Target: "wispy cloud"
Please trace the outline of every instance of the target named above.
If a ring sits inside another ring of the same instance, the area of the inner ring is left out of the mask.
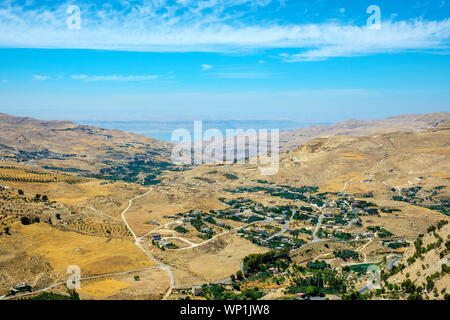
[[[273,77],[273,74],[269,73],[255,72],[218,72],[216,73],[211,73],[207,74],[209,75],[216,78],[227,79],[260,79]]]
[[[212,65],[204,64],[202,64],[201,69],[201,71],[206,71],[212,69],[213,67]]]
[[[74,80],[80,80],[88,82],[98,82],[107,81],[111,82],[112,81],[121,82],[144,81],[148,81],[157,79],[159,77],[156,75],[96,75],[90,76],[82,74],[78,75],[73,75],[70,77]]]
[[[67,29],[66,21],[69,16],[66,12],[67,4],[49,6],[50,1],[38,6],[24,6],[23,1],[9,0],[0,3],[0,47],[41,48],[75,48],[142,51],[189,51],[222,52],[273,49],[298,49],[298,53],[286,55],[282,57],[286,62],[323,60],[332,57],[342,57],[421,50],[432,52],[448,52],[450,37],[450,19],[435,21],[426,21],[419,18],[400,21],[384,21],[381,30],[370,30],[366,26],[327,21],[315,24],[281,23],[274,21],[245,19],[246,15],[251,16],[260,9],[272,5],[283,6],[278,1],[264,0],[213,0],[207,1],[179,0],[175,1],[161,0],[133,2],[124,1],[102,2],[80,2],[82,21],[80,30]]]
[[[42,75],[33,75],[33,80],[36,81],[43,81],[51,79],[51,77],[50,76]]]
[[[321,40],[308,48],[297,54],[283,55],[284,60],[289,62],[300,61],[308,61],[323,60],[332,57],[347,57],[373,54],[402,52],[416,50],[428,50],[431,52],[448,52],[450,36],[450,19],[438,22],[428,22],[417,20],[409,22],[403,21],[396,23],[387,22],[382,24],[381,30],[368,29],[364,27],[347,26],[329,25],[325,26],[319,31],[322,35]]]

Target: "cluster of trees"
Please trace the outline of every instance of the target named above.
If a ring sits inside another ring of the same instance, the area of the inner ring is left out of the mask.
[[[351,250],[337,250],[332,253],[336,256],[334,257],[340,258],[346,261],[349,259],[357,259],[359,258],[359,254],[355,251]]]
[[[291,294],[300,293],[304,293],[308,296],[323,296],[326,294],[335,294],[344,293],[347,291],[347,287],[346,280],[344,275],[340,274],[333,270],[320,270],[307,277],[299,277],[294,280],[294,284],[287,288],[287,293]]]
[[[296,212],[293,217],[293,219],[302,221],[302,220],[304,221],[309,219],[311,218],[307,215],[299,212]]]
[[[351,292],[343,296],[342,297],[343,300],[366,300],[368,297],[365,295],[364,295],[357,291],[351,291]]]
[[[34,223],[38,223],[40,222],[40,218],[38,217],[32,217],[24,216],[22,217],[21,218],[21,223],[24,225],[29,225]]]
[[[47,195],[36,194],[33,200],[36,202],[40,201],[47,202],[49,201],[49,199]],[[23,190],[22,189],[18,189],[17,191],[18,195],[23,195],[25,194]]]
[[[10,230],[11,229],[7,226],[6,228],[5,226],[3,230],[6,235],[11,235]],[[2,234],[1,232],[0,235]]]
[[[146,157],[149,155],[143,154],[140,156],[135,156],[133,160],[127,163],[101,169],[99,174],[90,175],[90,177],[115,181],[122,181],[135,183],[139,183],[146,186],[158,184],[161,180],[157,179],[164,170],[176,171],[176,167],[171,163],[162,161],[142,159],[142,157]],[[144,173],[146,176],[143,180],[140,176]],[[109,161],[105,164],[111,164]]]
[[[260,254],[253,254],[246,256],[243,260],[243,267],[244,271],[247,275],[259,272],[264,271],[271,267],[276,267],[283,270],[287,268],[289,264],[290,260],[289,253],[289,249],[286,248],[278,251],[272,250],[266,253]]]
[[[317,270],[321,270],[325,269],[330,268],[330,265],[328,264],[324,261],[316,260],[318,261],[310,261],[307,263],[307,267],[310,269]]]
[[[56,182],[60,180],[55,176],[39,175],[40,176],[31,175],[29,176],[0,176],[0,180],[6,181],[19,182],[32,182],[45,183]]]
[[[440,235],[435,232],[435,228],[431,227],[432,228],[428,228],[433,234],[437,241],[429,244],[425,247],[421,246],[423,245],[423,240],[424,235],[422,234],[421,233],[414,243],[415,248],[415,252],[414,255],[407,260],[408,264],[413,264],[417,259],[421,258],[424,254],[433,249],[439,248],[442,244],[443,243],[443,239]],[[440,226],[443,227],[442,223]],[[446,250],[445,248],[444,251]]]
[[[393,236],[393,234],[382,227],[378,226],[370,226],[366,228],[370,231],[377,232],[378,237],[383,238],[387,238]]]
[[[209,223],[214,224],[214,225],[218,223],[216,221],[213,217],[209,216],[203,220]]]
[[[403,247],[408,247],[411,245],[407,242],[403,241],[404,242],[390,242],[387,246],[391,248],[396,249]]]
[[[222,285],[216,284],[209,285],[202,285],[202,295],[208,300],[257,300],[263,297],[264,293],[257,287],[246,289],[239,293],[235,293],[231,291],[227,291]],[[240,290],[239,286],[234,286],[235,290]]]
[[[333,231],[333,233],[332,233],[335,238],[342,240],[348,240],[352,238],[352,234],[344,232],[338,231]]]
[[[196,229],[197,229],[197,231],[201,232],[201,228],[205,225],[202,220],[200,216],[197,216],[194,220],[190,221],[191,225]]]
[[[36,194],[34,198],[34,199],[36,202],[41,201],[45,202],[49,201],[48,196],[46,195]]]
[[[75,290],[68,290],[68,292],[69,296],[50,292],[44,292],[34,297],[28,298],[23,299],[25,300],[80,300],[79,295]]]
[[[280,186],[276,186],[268,188],[258,187],[260,186],[249,188],[239,188],[235,191],[246,192],[252,192],[263,191],[267,194],[273,196],[280,197],[285,199],[296,200],[308,201],[310,199],[303,194],[306,192],[314,193],[318,191],[318,187],[302,186],[304,187],[299,188],[284,185]],[[273,184],[262,180],[258,180],[259,183],[266,184]],[[317,201],[321,201],[311,196],[311,200],[313,198]]]
[[[188,230],[181,226],[177,226],[173,229],[176,231],[180,233],[187,233],[188,231]]]

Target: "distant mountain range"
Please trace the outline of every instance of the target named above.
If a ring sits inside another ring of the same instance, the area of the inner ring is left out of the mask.
[[[396,132],[400,131],[405,132],[415,132],[437,127],[450,121],[450,114],[446,112],[438,112],[440,113],[420,114],[409,114],[396,116],[378,120],[358,120],[352,119],[334,124],[328,125],[317,125],[288,131],[280,132],[279,139],[279,147],[281,152],[293,150],[305,144],[315,138],[334,135],[341,135],[364,136],[380,133]],[[224,144],[224,154],[234,153],[237,159],[241,160],[248,157],[248,151],[251,147],[256,151],[256,146],[261,144],[259,143],[260,136],[251,135],[252,139],[238,139],[237,137],[232,145],[228,145],[220,139],[214,142],[218,145]],[[204,142],[203,147],[210,146],[211,142]],[[205,161],[212,161],[209,157]]]
[[[414,132],[437,127],[445,123],[450,122],[450,114],[447,112],[438,112],[440,113],[420,114],[406,114],[378,120],[359,120],[351,119],[331,125],[319,125],[281,133],[280,136],[280,146],[282,151],[294,149],[312,139],[318,137],[332,135],[350,135],[361,136],[373,134],[399,131]]]
[[[31,118],[0,114],[0,156],[2,160],[49,169],[79,173],[90,175],[100,175],[104,178],[131,180],[130,182],[143,182],[148,176],[156,177],[162,170],[175,169],[170,160],[170,156],[173,144],[142,135],[110,129],[104,129],[92,126],[76,124],[68,121],[44,121]],[[318,125],[287,131],[280,133],[280,152],[296,149],[315,138],[333,135],[345,135],[362,136],[374,134],[401,131],[412,132],[435,128],[442,124],[450,122],[450,114],[446,112],[439,113],[402,115],[379,120],[349,120],[330,125]],[[206,122],[204,129],[220,125],[229,126],[234,129],[244,126],[255,125],[257,129],[269,124],[273,126],[277,121],[258,121],[246,123],[240,121]],[[233,148],[238,160],[246,157],[245,147],[248,146],[248,142],[225,147]],[[166,130],[171,126],[157,127],[155,122],[153,130]],[[191,122],[180,122],[179,125],[193,126]],[[293,121],[288,126],[302,125]],[[209,144],[205,142],[203,147]]]

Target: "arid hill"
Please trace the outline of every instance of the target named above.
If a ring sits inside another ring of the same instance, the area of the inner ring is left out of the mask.
[[[450,121],[450,114],[446,112],[438,112],[440,113],[420,114],[408,114],[376,120],[359,120],[351,119],[330,125],[318,125],[290,131],[280,132],[279,137],[279,150],[282,152],[293,150],[303,145],[316,138],[337,135],[366,136],[374,134],[390,133],[395,132],[416,132],[438,127],[439,126]],[[260,139],[271,139],[270,130],[276,128],[268,128],[268,138],[256,132],[249,132],[237,136],[230,143],[226,142],[222,139],[215,140],[214,142],[204,141],[203,148],[215,146],[216,149],[223,145],[224,150],[223,154],[236,154],[236,158],[240,160],[248,158],[251,150],[256,153],[261,144]],[[204,161],[209,162],[213,162],[213,157],[207,151],[204,155]],[[194,149],[199,147],[194,146]],[[214,145],[209,144],[214,143]]]
[[[406,114],[378,120],[361,120],[351,119],[331,125],[319,125],[291,131],[284,132],[280,134],[280,146],[282,151],[294,149],[304,144],[314,138],[322,136],[340,135],[364,136],[379,133],[384,133],[400,131],[413,132],[424,130],[437,127],[442,124],[450,122],[450,114],[446,112],[438,112],[440,113],[420,114]]]
[[[8,162],[63,172],[90,175],[100,174],[100,176],[112,179],[121,179],[133,182],[143,181],[148,175],[152,174],[147,182],[151,181],[158,174],[160,169],[172,166],[167,161],[170,156],[170,144],[151,138],[140,135],[76,124],[66,121],[45,121],[22,117],[17,117],[5,114],[0,114],[0,155],[1,159]]]
[[[450,253],[450,225],[441,223],[436,226],[430,227],[424,235],[423,233],[405,253],[401,260],[395,263],[394,267],[388,275],[387,280],[390,286],[396,286],[400,287],[402,291],[408,291],[413,294],[425,294],[428,299],[442,299],[444,295],[450,293],[448,292],[450,281],[449,265]]]
[[[450,175],[450,125],[446,124],[436,128],[418,132],[396,132],[363,136],[353,136],[343,135],[329,136],[313,139],[303,146],[281,154],[279,172],[273,176],[259,176],[255,166],[237,165],[231,168],[240,175],[255,178],[262,178],[279,183],[286,183],[294,185],[312,185],[321,187],[323,190],[332,192],[347,191],[362,195],[372,192],[390,198],[404,188],[408,188],[419,185],[428,186],[448,185]]]

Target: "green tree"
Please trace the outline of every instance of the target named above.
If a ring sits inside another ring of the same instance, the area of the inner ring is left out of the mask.
[[[24,225],[29,225],[30,223],[30,219],[28,217],[24,216],[25,217],[21,217],[21,223]]]
[[[313,286],[308,286],[306,290],[306,294],[309,296],[315,296],[319,293],[319,289],[317,287]]]

